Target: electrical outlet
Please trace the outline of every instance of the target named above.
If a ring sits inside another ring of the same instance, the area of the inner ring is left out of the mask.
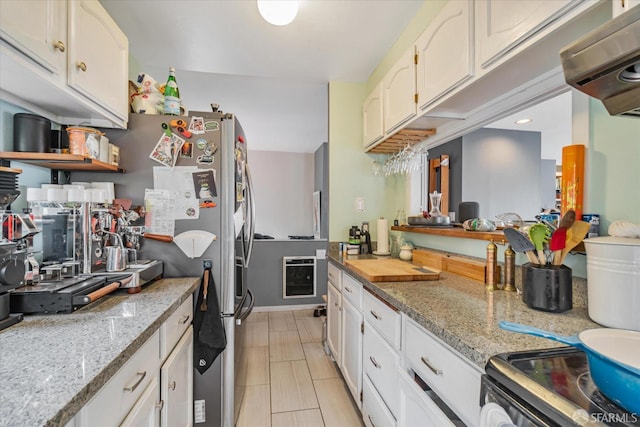
[[[319,259],[325,259],[326,257],[326,250],[324,249],[316,249],[316,258]]]
[[[195,400],[194,403],[194,423],[202,423],[206,422],[205,400]]]
[[[204,259],[203,262],[203,268],[207,269],[211,269],[212,267],[212,260],[210,259]]]

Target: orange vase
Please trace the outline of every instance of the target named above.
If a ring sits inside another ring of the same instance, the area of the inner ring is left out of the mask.
[[[573,209],[576,214],[576,218],[581,218],[583,210],[584,178],[585,152],[585,145],[569,145],[562,148],[562,176],[561,199],[561,212],[566,213],[569,209]]]

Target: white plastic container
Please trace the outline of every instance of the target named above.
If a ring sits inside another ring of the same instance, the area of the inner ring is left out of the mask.
[[[608,236],[584,239],[587,255],[588,309],[590,318],[603,326],[640,331],[640,239]]]

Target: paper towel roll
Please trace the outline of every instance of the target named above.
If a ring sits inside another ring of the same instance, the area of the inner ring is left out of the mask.
[[[389,229],[388,222],[385,218],[381,218],[377,220],[377,250],[373,253],[376,254],[385,255],[389,254]]]

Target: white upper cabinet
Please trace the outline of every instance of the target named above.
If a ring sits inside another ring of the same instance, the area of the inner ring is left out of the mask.
[[[41,0],[37,1],[1,0],[0,5],[0,85],[2,99],[45,116],[55,122],[67,124],[85,124],[102,127],[126,127],[129,109],[128,92],[128,39],[97,0]]]
[[[444,7],[438,15],[416,41],[416,50],[418,59],[416,72],[417,80],[418,105],[419,109],[423,109],[473,76],[473,5],[471,0],[451,0]]]
[[[382,82],[379,82],[363,103],[363,145],[365,148],[375,143],[384,137],[383,107],[383,89]]]
[[[515,48],[576,5],[581,0],[521,0],[517,1],[509,0],[476,0],[476,8],[477,62],[480,67],[486,68],[497,62]]]
[[[98,1],[94,0],[69,1],[69,52],[68,56],[69,72],[69,85],[88,98],[101,105],[120,117],[125,118],[128,113],[128,40],[126,36],[119,28]]]
[[[18,0],[1,0],[0,5],[0,37],[28,56],[35,62],[49,72],[65,79],[66,71],[66,2],[57,0],[30,1]]]
[[[416,75],[415,50],[412,45],[401,57],[392,68],[388,71],[383,80],[383,109],[384,113],[383,117],[385,134],[389,134],[416,115],[416,103],[415,99],[416,91]]]

